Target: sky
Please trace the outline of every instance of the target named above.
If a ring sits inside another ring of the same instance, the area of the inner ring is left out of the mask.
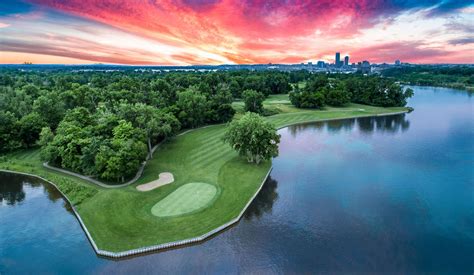
[[[101,63],[143,65],[241,64],[270,63],[292,63],[324,61],[333,63],[335,52],[350,56],[350,62],[368,61],[378,63],[393,63],[397,58],[403,62],[418,63],[474,63],[474,0],[455,1],[445,0],[278,0],[271,1],[255,0],[232,1],[228,0],[30,0],[26,1],[0,0],[0,63],[7,64],[29,62],[37,64],[86,64]]]

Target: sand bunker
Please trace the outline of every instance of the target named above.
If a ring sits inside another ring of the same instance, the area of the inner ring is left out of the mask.
[[[150,191],[161,186],[163,186],[171,183],[174,182],[174,178],[172,173],[166,172],[164,172],[159,174],[159,178],[158,179],[148,183],[139,185],[135,188],[140,191],[144,192],[146,191]]]

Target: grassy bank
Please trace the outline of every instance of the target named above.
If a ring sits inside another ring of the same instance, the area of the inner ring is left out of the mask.
[[[104,189],[77,179],[46,170],[41,165],[38,150],[30,150],[3,156],[0,162],[0,168],[27,172],[37,174],[52,181],[62,180],[71,185],[83,186],[90,194],[89,198],[80,200],[77,209],[99,248],[114,252],[169,242],[200,235],[223,224],[236,217],[258,188],[271,166],[270,161],[258,165],[248,164],[245,159],[239,157],[230,147],[221,141],[226,127],[222,124],[208,127],[197,129],[176,137],[161,145],[147,165],[142,177],[133,185],[117,189]],[[265,103],[265,108],[274,108],[279,114],[265,118],[279,127],[302,122],[351,117],[374,115],[404,111],[406,108],[381,108],[354,104],[344,108],[329,108],[318,111],[296,109],[289,103],[286,95],[269,96]],[[218,186],[219,194],[208,207],[196,212],[179,216],[159,217],[153,215],[151,210],[154,205],[181,186],[193,182],[209,183]],[[138,185],[157,179],[160,172],[172,172],[176,182],[148,192],[139,192],[134,188]],[[242,112],[242,104],[238,102],[233,105],[238,112]]]

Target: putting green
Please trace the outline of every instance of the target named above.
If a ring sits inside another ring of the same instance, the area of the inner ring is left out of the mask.
[[[159,217],[167,217],[180,215],[192,212],[205,207],[212,202],[218,191],[216,186],[206,183],[194,182],[192,183],[188,183],[180,187],[160,201],[153,206],[151,210],[152,214]]]

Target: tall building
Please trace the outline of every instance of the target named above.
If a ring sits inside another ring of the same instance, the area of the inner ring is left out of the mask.
[[[400,60],[396,60],[395,63],[395,65],[399,66],[401,64]]]
[[[340,67],[341,63],[340,57],[340,53],[338,52],[336,52],[335,55],[335,65],[336,67]]]
[[[363,74],[370,74],[371,70],[371,67],[370,62],[366,61],[362,61],[364,62],[359,62],[358,64],[358,68],[357,68],[359,72],[361,72]]]
[[[317,63],[317,67],[322,68],[326,67],[325,66],[325,62],[323,61],[318,61]]]
[[[349,66],[349,56],[345,56],[344,60],[344,64],[345,66]]]

